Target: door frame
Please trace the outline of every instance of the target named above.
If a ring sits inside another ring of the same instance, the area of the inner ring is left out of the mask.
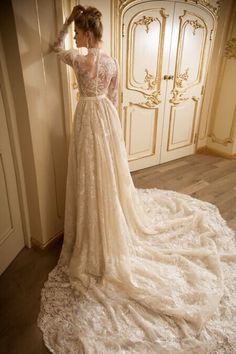
[[[26,192],[22,159],[17,124],[14,101],[13,99],[7,67],[4,49],[2,41],[1,32],[0,35],[0,54],[1,52],[0,61],[0,83],[2,94],[4,106],[6,109],[6,113],[7,125],[9,133],[10,145],[12,153],[14,169],[16,179],[21,219],[24,238],[25,247],[32,248],[31,237],[29,217],[29,210],[27,200]]]

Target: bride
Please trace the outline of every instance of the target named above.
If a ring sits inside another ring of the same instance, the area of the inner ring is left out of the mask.
[[[118,96],[119,69],[117,60],[106,53],[102,47],[102,30],[101,13],[97,8],[77,5],[66,20],[52,48],[61,60],[73,68],[78,82],[80,95],[75,111],[69,148],[63,245],[57,265],[49,274],[41,293],[41,306],[37,324],[42,331],[47,348],[54,353],[236,353],[236,275],[236,248],[234,233],[227,226],[214,205],[171,191],[155,189],[137,189],[134,185],[129,170],[123,135],[117,110]],[[63,44],[71,22],[74,22],[75,40],[77,47],[87,47],[88,55],[82,55],[75,49],[64,50]]]

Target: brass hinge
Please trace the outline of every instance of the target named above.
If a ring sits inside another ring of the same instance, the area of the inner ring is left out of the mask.
[[[125,24],[123,22],[122,27],[122,37],[126,36],[125,35],[124,31],[125,33]]]
[[[204,84],[201,89],[201,95],[203,95],[204,91],[204,87],[205,89]]]
[[[196,144],[198,140],[198,135],[199,134],[195,133],[194,138],[194,144]]]
[[[213,28],[210,32],[210,39],[209,37],[210,41],[212,40],[213,30]]]

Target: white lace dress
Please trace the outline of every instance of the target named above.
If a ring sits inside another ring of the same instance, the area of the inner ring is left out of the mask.
[[[236,353],[236,246],[234,233],[227,226],[215,206],[176,192],[156,189],[136,189],[131,178],[119,117],[116,109],[119,71],[117,61],[101,49],[91,48],[87,56],[80,55],[77,50],[64,50],[63,45],[68,26],[65,22],[54,47],[60,58],[73,68],[78,81],[80,98],[75,110],[69,151],[63,248],[57,266],[50,272],[41,292],[41,307],[38,319],[38,325],[43,333],[45,344],[52,353],[141,353]]]

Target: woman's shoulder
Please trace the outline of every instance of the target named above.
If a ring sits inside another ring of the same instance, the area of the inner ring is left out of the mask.
[[[102,54],[107,61],[111,64],[116,66],[117,64],[118,66],[118,62],[116,58],[108,53],[104,50],[102,50]]]

